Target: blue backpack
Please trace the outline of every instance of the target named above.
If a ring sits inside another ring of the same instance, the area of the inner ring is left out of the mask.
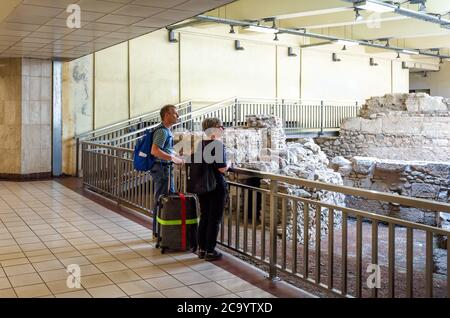
[[[144,134],[145,134],[143,138],[138,141],[135,147],[133,157],[133,165],[135,170],[140,171],[148,171],[152,169],[155,159],[155,158],[151,153],[151,149],[153,141],[153,135],[155,131],[163,127],[159,127],[153,130],[146,130]]]

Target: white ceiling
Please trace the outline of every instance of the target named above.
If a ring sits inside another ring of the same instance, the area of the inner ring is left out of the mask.
[[[7,57],[29,57],[51,59],[71,60],[91,53],[184,20],[234,1],[235,0],[22,0],[0,23],[0,58]],[[78,4],[81,9],[81,29],[72,29],[67,26],[67,19],[71,13],[66,11],[69,4]]]

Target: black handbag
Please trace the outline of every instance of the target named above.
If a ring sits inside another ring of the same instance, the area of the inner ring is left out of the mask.
[[[214,170],[215,168],[213,164],[207,164],[202,158],[201,162],[196,163],[194,159],[194,153],[191,157],[190,163],[186,164],[187,192],[197,194],[202,194],[216,190],[217,182]]]

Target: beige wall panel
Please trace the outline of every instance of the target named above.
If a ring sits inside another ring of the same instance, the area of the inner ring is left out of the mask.
[[[94,116],[95,120],[94,124],[95,128],[100,128],[129,118],[128,92],[128,50],[127,43],[123,43],[101,51],[95,54],[95,114]]]
[[[63,173],[71,175],[75,174],[75,158],[76,146],[74,137],[88,131],[93,129],[94,100],[93,83],[94,74],[93,69],[94,58],[92,54],[68,63],[63,63],[62,88],[62,112],[63,120],[62,135],[62,169]]]
[[[131,118],[160,108],[162,105],[170,103],[177,104],[179,101],[179,47],[178,43],[171,43],[167,41],[167,30],[160,30],[130,41],[130,84],[131,106]]]
[[[392,92],[395,93],[408,93],[409,91],[409,71],[406,69],[402,69],[402,62],[400,61],[392,61]]]
[[[308,49],[302,50],[302,99],[344,100],[355,101],[363,101],[369,97],[383,95],[391,92],[391,62],[387,60],[375,59],[379,66],[369,66],[369,56],[358,56],[348,55],[338,52],[338,57],[342,60],[339,62],[332,62],[331,52]]]
[[[277,48],[277,97],[291,99],[296,99],[300,98],[300,59],[299,48],[295,48],[294,50],[297,56],[288,56],[288,48],[282,46]]]
[[[22,92],[21,67],[21,58],[9,58],[7,59],[0,59],[0,64],[3,64],[0,68],[0,174],[21,174],[21,147],[22,101],[21,90]]]
[[[446,62],[440,65],[441,70],[438,72],[428,72],[426,77],[420,76],[422,75],[412,74],[410,76],[410,83],[411,89],[430,89],[430,94],[434,96],[442,96],[450,99],[450,62]]]
[[[229,39],[223,39],[212,37],[182,34],[180,43],[181,65],[181,100],[198,99],[216,101],[235,96],[251,97],[272,98],[276,96],[275,49],[274,45],[252,43],[244,41],[240,43],[246,50],[240,51],[234,50],[234,41]]]

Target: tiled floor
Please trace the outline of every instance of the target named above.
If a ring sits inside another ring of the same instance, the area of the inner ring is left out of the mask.
[[[162,255],[150,240],[152,234],[150,230],[86,198],[54,181],[44,181],[20,183],[0,181],[0,297],[177,297],[274,297],[262,290],[212,263],[201,260],[191,253],[166,254]],[[69,275],[66,267],[72,264],[78,264],[81,271],[80,288],[69,288],[67,282]]]

